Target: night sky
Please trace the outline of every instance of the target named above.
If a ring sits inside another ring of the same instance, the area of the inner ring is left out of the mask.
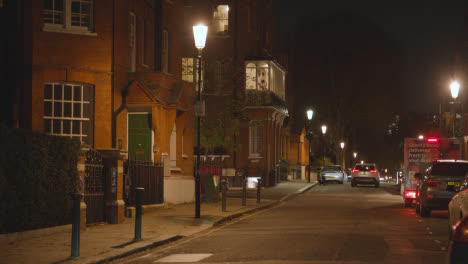
[[[417,1],[335,0],[319,1],[275,0],[278,43],[280,47],[294,46],[289,52],[297,59],[288,69],[293,72],[294,111],[296,116],[292,118],[301,128],[301,119],[305,119],[302,113],[308,107],[315,108],[317,115],[316,123],[328,123],[333,126],[330,131],[343,131],[331,136],[336,139],[343,138],[351,142],[348,150],[355,149],[364,155],[385,166],[394,166],[385,163],[390,160],[395,160],[395,167],[403,155],[397,147],[392,154],[387,153],[391,148],[398,145],[400,141],[389,141],[387,134],[387,126],[396,114],[404,116],[412,112],[419,113],[438,112],[440,103],[444,103],[450,95],[449,85],[453,77],[460,81],[462,98],[464,86],[468,91],[468,77],[466,81],[461,74],[456,76],[456,63],[455,54],[463,39],[468,39],[468,23],[464,20],[468,13],[468,1],[464,0]],[[345,121],[342,129],[337,125],[337,112],[341,119]],[[402,137],[415,137],[401,132]]]
[[[282,0],[275,0],[277,22],[279,26],[279,35],[283,41],[288,39],[287,33],[293,30],[297,22],[306,17],[319,20],[334,14],[350,14],[365,17],[374,22],[384,32],[397,43],[403,59],[401,67],[401,87],[409,109],[417,112],[437,111],[440,96],[446,95],[453,70],[454,53],[459,39],[463,37],[462,31],[464,20],[464,15],[468,14],[468,1],[460,0],[436,1],[432,0],[424,1],[377,1],[359,0],[355,1],[343,0],[314,1]]]

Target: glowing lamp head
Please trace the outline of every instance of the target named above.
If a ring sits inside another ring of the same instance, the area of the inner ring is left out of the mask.
[[[357,152],[354,152],[353,155],[355,159],[357,156]]]
[[[198,24],[200,25],[193,26],[193,30],[195,43],[196,48],[201,49],[203,49],[205,46],[208,28],[208,27],[202,24]]]
[[[460,85],[457,81],[453,81],[450,85],[451,95],[453,99],[456,99],[457,98],[459,93]]]
[[[308,120],[311,120],[313,116],[313,112],[314,114],[313,110],[309,109],[308,111],[307,109],[307,116]]]
[[[323,134],[326,134],[327,128],[327,126],[326,125],[322,125],[321,129]]]
[[[344,149],[345,145],[344,141],[343,143],[342,141],[340,144],[341,149]]]
[[[420,140],[424,139],[424,136],[423,135],[419,135],[418,138]]]
[[[365,161],[361,160],[361,164],[364,164],[364,162]]]

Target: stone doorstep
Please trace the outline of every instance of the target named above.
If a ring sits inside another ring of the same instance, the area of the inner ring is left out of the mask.
[[[167,209],[172,207],[171,204],[167,203],[163,203],[161,204],[143,205],[142,206],[142,214],[160,209]],[[126,207],[125,210],[124,215],[125,213],[125,217],[134,218],[136,209],[136,208],[132,206],[130,207]]]

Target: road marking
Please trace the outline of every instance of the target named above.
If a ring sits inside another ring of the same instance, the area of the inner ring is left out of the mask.
[[[159,263],[163,262],[168,263],[187,262],[198,262],[213,255],[214,254],[209,253],[207,254],[173,254],[158,260],[154,261],[154,263]]]

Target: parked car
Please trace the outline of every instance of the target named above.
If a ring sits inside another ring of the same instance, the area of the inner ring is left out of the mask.
[[[342,167],[338,165],[333,165],[331,166],[326,166],[321,170],[320,175],[320,176],[325,178],[325,181],[335,181],[341,184],[343,184],[345,175],[344,171],[340,168]]]
[[[373,184],[377,189],[380,185],[380,175],[377,169],[377,168],[376,164],[372,163],[367,163],[365,164],[356,164],[352,170],[351,185],[353,187],[357,186],[357,184]]]
[[[423,217],[429,217],[432,210],[447,210],[449,204],[464,180],[465,176],[468,172],[468,161],[462,160],[439,160],[432,162],[423,174],[418,173],[416,176],[419,180],[417,192],[417,198],[416,213],[420,214]]]
[[[453,231],[453,234],[451,238],[449,243],[448,258],[449,259],[448,263],[453,264],[463,264],[468,263],[468,253],[467,255],[468,249],[468,216],[467,216],[457,222]]]
[[[452,239],[453,230],[455,229],[457,222],[466,216],[468,216],[468,175],[466,175],[464,180],[458,190],[459,192],[454,195],[448,206],[449,230],[449,235]]]

